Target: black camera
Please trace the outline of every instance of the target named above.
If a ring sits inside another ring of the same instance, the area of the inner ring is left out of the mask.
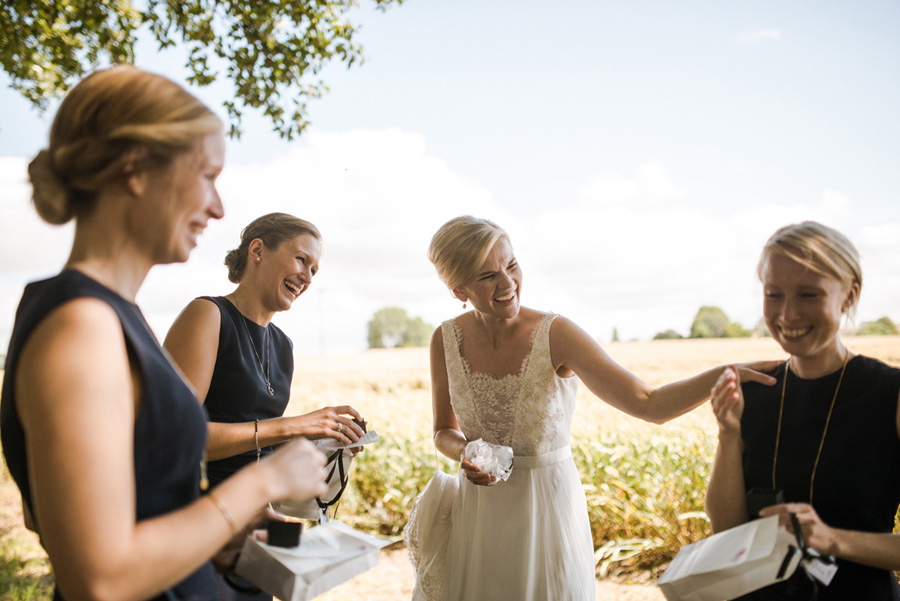
[[[784,495],[782,490],[771,489],[754,487],[748,490],[746,500],[747,510],[751,520],[759,518],[759,510],[770,505],[784,504]]]
[[[270,520],[267,525],[268,537],[268,544],[274,546],[291,548],[297,547],[300,543],[302,528],[302,523],[298,522],[290,522],[275,520]]]

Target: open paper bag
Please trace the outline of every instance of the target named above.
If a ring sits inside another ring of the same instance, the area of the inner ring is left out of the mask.
[[[287,548],[268,545],[250,537],[246,539],[235,570],[236,574],[266,592],[283,601],[307,601],[377,565],[379,550],[392,542],[359,532],[337,522],[330,522],[304,531],[299,547]]]
[[[778,525],[778,515],[755,520],[742,525],[716,534],[682,548],[657,582],[668,601],[722,601],[732,599],[789,578],[799,566],[803,553],[798,549],[796,538]]]

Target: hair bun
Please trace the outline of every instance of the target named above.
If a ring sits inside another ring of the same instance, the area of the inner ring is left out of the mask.
[[[60,179],[53,167],[52,158],[48,150],[44,149],[32,160],[28,167],[29,176],[33,189],[33,203],[40,217],[49,223],[56,225],[64,224],[73,218],[73,213],[69,191],[65,185]]]

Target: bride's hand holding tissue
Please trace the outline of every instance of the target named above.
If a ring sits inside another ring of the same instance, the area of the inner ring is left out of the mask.
[[[492,485],[508,479],[512,471],[513,465],[513,451],[511,447],[487,443],[481,439],[468,442],[461,456],[461,467],[469,481],[477,485]]]

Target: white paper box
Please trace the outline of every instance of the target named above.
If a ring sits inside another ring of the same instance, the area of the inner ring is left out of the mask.
[[[778,515],[754,520],[740,526],[718,533],[682,548],[657,582],[668,601],[720,601],[732,599],[789,578],[799,566],[802,555],[796,548],[796,538],[778,525]]]
[[[272,546],[248,537],[245,542],[235,569],[237,575],[282,601],[307,601],[377,565],[379,550],[392,541],[371,536],[336,522],[331,522],[303,531],[300,546],[291,548]]]

